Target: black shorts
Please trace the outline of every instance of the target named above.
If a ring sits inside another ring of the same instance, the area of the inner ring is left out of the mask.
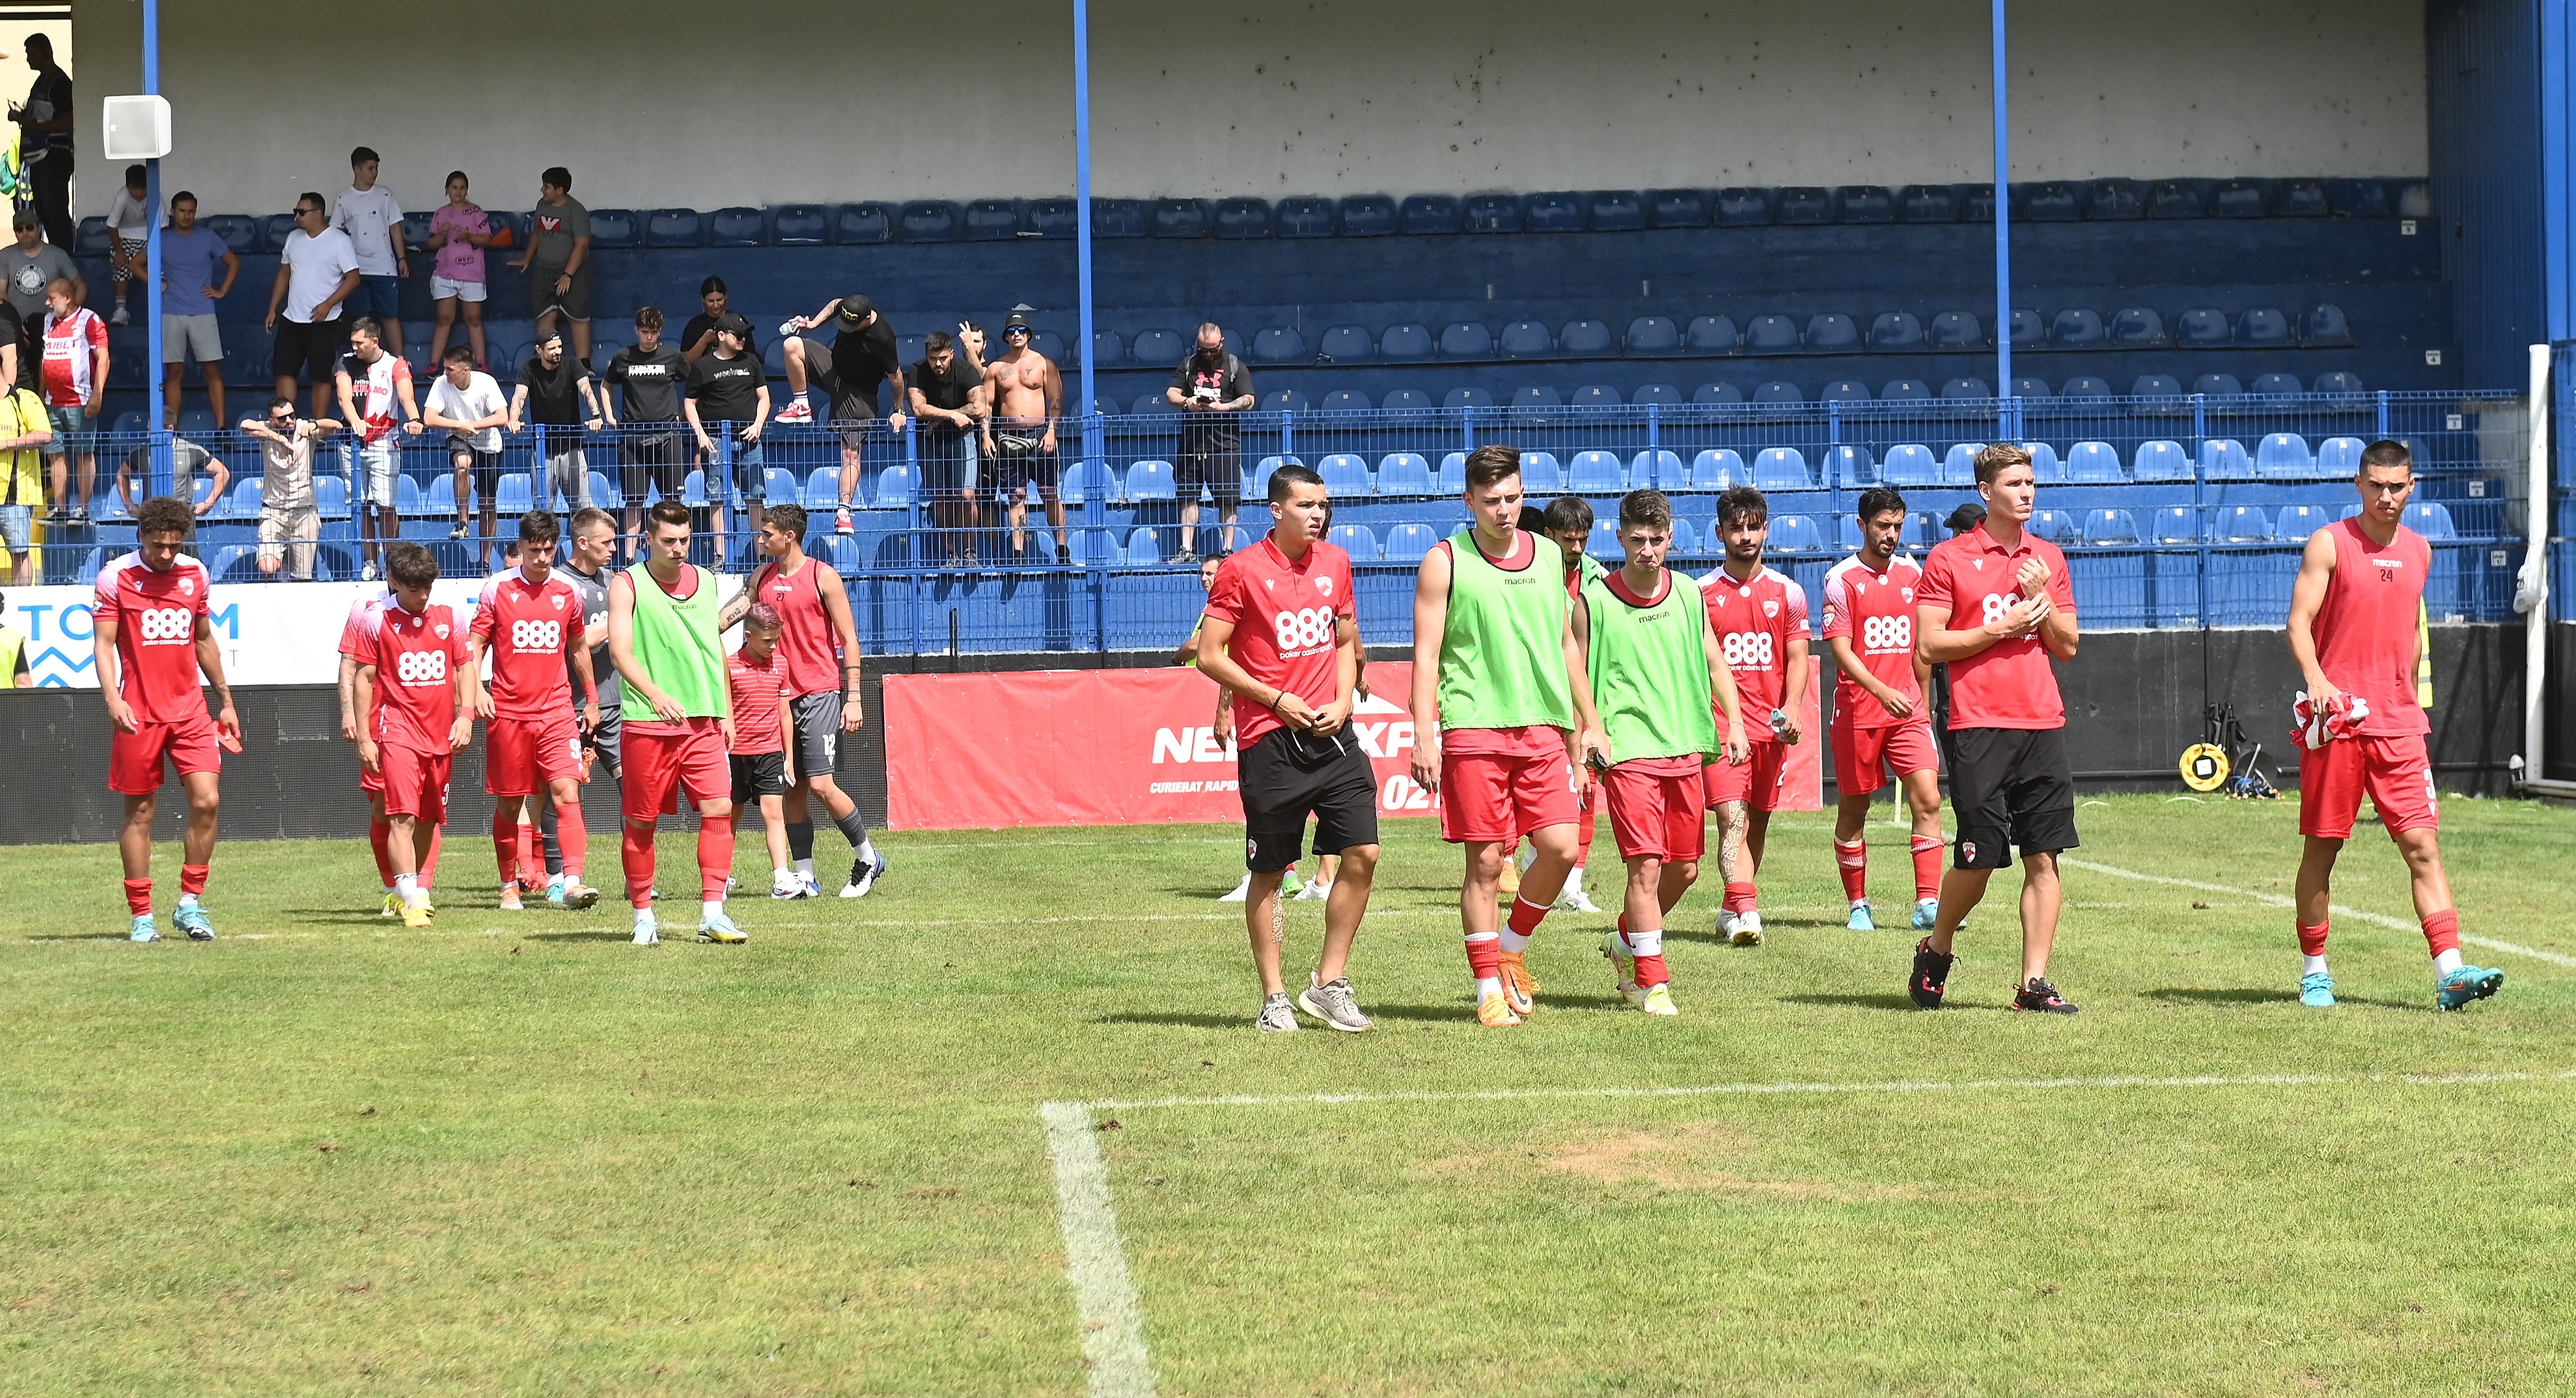
[[[758,796],[782,795],[787,788],[783,751],[758,754],[734,754],[730,756],[731,780],[731,799],[737,803],[747,802]]]
[[[554,284],[565,275],[562,267],[531,266],[529,273],[532,318],[542,320],[550,314],[560,312],[568,321],[589,323],[594,268],[587,258],[582,266],[572,272],[568,289],[558,293]]]
[[[622,714],[619,704],[601,705],[599,726],[581,733],[583,745],[593,752],[596,765],[614,781],[622,777],[621,741],[622,735]]]
[[[487,505],[496,500],[499,481],[503,473],[504,454],[500,452],[485,452],[476,448],[466,438],[451,435],[447,442],[452,466],[463,466],[468,469],[475,497]]]
[[[1221,507],[1232,508],[1239,504],[1241,493],[1241,453],[1239,444],[1194,443],[1184,448],[1177,461],[1175,475],[1180,501],[1184,505],[1196,503],[1200,489],[1204,487]]]
[[[1025,485],[1035,485],[1045,497],[1052,498],[1056,493],[1060,472],[1056,455],[1039,450],[1044,428],[1006,430],[996,427],[991,434],[995,449],[986,465],[996,499],[1005,499]]]
[[[621,468],[624,503],[631,507],[640,507],[659,499],[677,499],[688,469],[682,438],[675,423],[671,431],[631,431],[621,442]],[[642,429],[651,425],[629,423],[629,429]]]
[[[345,347],[346,320],[338,319],[307,323],[294,321],[282,315],[277,322],[273,356],[275,377],[293,379],[299,375],[318,385],[334,383],[336,362]]]
[[[2018,845],[2024,857],[2080,847],[2075,821],[2075,796],[2062,728],[2034,730],[1963,727],[1949,732],[1951,798],[1957,830],[1954,846],[1954,868],[1999,870],[2012,864],[2011,845]]]
[[[967,494],[970,488],[966,435],[960,432],[925,427],[917,434],[922,490],[930,495],[951,498]]]
[[[1375,772],[1356,735],[1345,728],[1338,736],[1345,755],[1312,769],[1301,767],[1291,756],[1289,730],[1275,729],[1238,755],[1238,786],[1246,823],[1246,865],[1254,873],[1278,873],[1297,861],[1307,816],[1316,818],[1315,853],[1334,854],[1379,843]]]

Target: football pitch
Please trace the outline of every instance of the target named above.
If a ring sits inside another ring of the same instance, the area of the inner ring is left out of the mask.
[[[2008,874],[1963,937],[1947,1010],[1913,1012],[1901,993],[1914,933],[1845,930],[1823,814],[1780,817],[1763,881],[1767,947],[1716,944],[1714,877],[1677,912],[1669,942],[1678,1020],[1628,1010],[1596,948],[1609,918],[1556,913],[1531,947],[1541,1009],[1518,1031],[1474,1024],[1454,907],[1458,862],[1427,821],[1395,821],[1352,974],[1376,1033],[1260,1036],[1239,907],[1213,902],[1241,873],[1232,827],[892,834],[888,880],[866,902],[737,900],[748,947],[683,941],[692,841],[662,840],[667,945],[629,946],[623,911],[495,913],[489,840],[454,831],[430,932],[383,921],[363,841],[224,844],[214,867],[215,944],[128,945],[110,848],[12,848],[0,914],[0,1393],[2568,1393],[2576,1382],[2576,948],[2563,913],[2576,813],[2507,801],[2448,801],[2445,840],[2471,961],[2508,972],[2500,997],[2442,1016],[2394,851],[2367,825],[2347,852],[2331,953],[2342,1005],[2304,1009],[2288,910],[2296,805],[2087,800],[2054,978],[2084,1012],[2071,1019],[2005,1013],[2016,952]],[[1904,838],[1881,809],[1871,829],[1874,890],[1892,923],[1906,912]],[[1290,908],[1291,977],[1313,962],[1321,904]],[[767,862],[753,833],[737,869],[758,890]]]

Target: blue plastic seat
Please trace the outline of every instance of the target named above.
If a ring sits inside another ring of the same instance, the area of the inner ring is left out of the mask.
[[[1352,412],[1369,410],[1374,406],[1366,393],[1353,390],[1334,390],[1326,394],[1320,405],[1320,410],[1328,412]]]
[[[2354,340],[2346,314],[2336,305],[2321,303],[2311,307],[2301,315],[2298,334],[2301,342],[2312,345],[2349,345]]]
[[[2177,319],[2174,329],[2176,342],[2187,347],[2210,347],[2230,344],[2234,332],[2224,312],[2209,308],[2195,308],[2184,311]]]
[[[914,481],[911,468],[903,463],[886,467],[880,472],[872,496],[872,504],[880,508],[908,506],[914,498]]]
[[[2044,379],[2016,375],[2012,382],[2012,396],[2027,399],[2045,399],[2053,396],[2050,386]]]
[[[2019,444],[2030,455],[2035,479],[2042,484],[2063,483],[2067,478],[2063,463],[2052,445],[2041,441],[2025,441]]]
[[[2251,387],[2251,392],[2257,396],[2297,396],[2305,393],[2305,387],[2296,375],[2283,372],[2270,372],[2257,376]]]
[[[1927,341],[1933,348],[1981,348],[1987,341],[1981,322],[1973,312],[1955,311],[1937,312],[1927,330]]]
[[[1679,350],[1681,343],[1680,331],[1670,319],[1659,316],[1645,316],[1633,320],[1627,330],[1624,341],[1626,351],[1631,354],[1656,356],[1669,355]]]
[[[2166,330],[2161,315],[2151,308],[2131,307],[2116,311],[2107,330],[2108,343],[2126,348],[2140,348],[2162,346],[2166,341]]]
[[[1867,385],[1856,380],[1835,380],[1825,385],[1819,394],[1818,401],[1825,403],[1848,402],[1868,402],[1873,398]]]
[[[1806,401],[1801,390],[1796,384],[1780,380],[1768,380],[1757,385],[1752,398],[1753,403],[1788,406],[1801,406]]]
[[[1342,237],[1364,237],[1387,236],[1398,232],[1398,206],[1393,198],[1383,195],[1360,195],[1344,197],[1338,205],[1339,232]]]
[[[1461,231],[1463,214],[1460,201],[1452,195],[1415,195],[1404,198],[1395,217],[1398,230],[1407,236],[1455,234]],[[1344,207],[1346,230],[1349,222],[1350,206],[1347,200]]]
[[[1352,325],[1332,326],[1324,332],[1318,346],[1319,359],[1336,363],[1356,363],[1368,361],[1376,356],[1376,347],[1373,337],[1364,327]]]
[[[2287,345],[2292,339],[2289,317],[2276,308],[2257,307],[2248,309],[2240,315],[2236,329],[2237,340],[2248,345],[2268,346]]]
[[[2044,508],[2034,511],[2028,525],[2030,532],[2052,543],[2062,545],[2076,542],[2081,536],[2080,526],[2073,516],[2064,511]]]
[[[2233,543],[2274,541],[2273,529],[2266,513],[2260,506],[2237,505],[2220,508],[2215,524],[2215,534],[2219,540]]]
[[[587,472],[586,481],[592,505],[612,509],[622,497],[605,472],[596,468]],[[783,487],[785,494],[770,497],[791,500],[795,499],[798,486],[792,472],[771,468],[769,479],[774,480],[784,476]]]
[[[1150,233],[1154,238],[1192,240],[1210,237],[1214,230],[1214,218],[1207,202],[1195,198],[1173,197],[1154,201],[1150,216]]]
[[[2172,440],[2157,439],[2141,442],[2132,459],[2132,474],[2139,482],[2190,480],[2193,474],[2191,460],[2180,443]]]
[[[1546,357],[1556,349],[1554,337],[1544,324],[1535,321],[1521,320],[1506,325],[1496,346],[1502,357],[1520,359]]]
[[[1129,414],[1133,416],[1176,415],[1181,411],[1170,404],[1165,391],[1157,390],[1140,394],[1130,405]]]
[[[1509,403],[1512,409],[1526,411],[1543,410],[1563,406],[1563,398],[1552,385],[1522,386],[1514,391]]]
[[[1396,524],[1390,527],[1383,542],[1380,557],[1385,561],[1403,563],[1417,563],[1440,541],[1441,535],[1429,525],[1416,522]]]
[[[1845,488],[1857,489],[1874,483],[1877,475],[1877,466],[1871,454],[1865,447],[1851,444],[1828,446],[1819,464],[1820,480],[1829,485],[1839,481]]]
[[[1568,233],[1585,231],[1586,213],[1584,196],[1571,192],[1540,192],[1528,196],[1523,231],[1534,233]],[[1638,213],[1638,223],[1642,225],[1642,209]]]
[[[1598,357],[1616,353],[1616,343],[1608,323],[1595,319],[1578,319],[1566,322],[1556,338],[1558,352],[1570,356]]]
[[[1583,552],[1596,560],[1608,562],[1624,561],[1625,547],[1620,543],[1617,526],[1611,518],[1597,518],[1587,537]]]
[[[1379,338],[1378,353],[1384,359],[1400,362],[1416,362],[1433,358],[1437,349],[1434,336],[1427,326],[1417,323],[1403,323],[1391,326]]]
[[[2089,348],[2106,343],[2107,333],[2100,315],[2091,309],[2072,308],[2059,310],[2050,324],[2048,338],[2053,344],[2069,348]]]
[[[1018,205],[1014,201],[1003,199],[983,199],[969,202],[963,207],[961,236],[967,241],[992,242],[1015,240],[1021,231],[1021,219]]]
[[[498,516],[507,519],[524,514],[534,508],[534,491],[531,477],[525,472],[514,471],[503,474],[499,479],[494,501]]]
[[[840,206],[834,211],[832,223],[833,242],[840,245],[861,245],[886,243],[893,241],[895,216],[892,206],[877,202],[863,202]]]
[[[1354,562],[1367,563],[1380,562],[1383,556],[1376,533],[1365,525],[1336,525],[1329,531],[1328,540],[1346,550]]]
[[[1434,478],[1434,493],[1448,495],[1463,494],[1465,487],[1465,452],[1450,452],[1442,458],[1438,472]]]
[[[1722,227],[1767,226],[1774,222],[1774,207],[1771,189],[1756,187],[1727,187],[1717,191],[1715,206],[1715,222]]]
[[[1297,362],[1309,358],[1309,352],[1302,336],[1294,327],[1269,327],[1261,330],[1254,336],[1251,357],[1254,362],[1266,364],[1284,364]]]
[[[2065,460],[2066,475],[2069,482],[2081,484],[2113,484],[2125,482],[2126,477],[2116,448],[2102,441],[2080,441],[2071,446]]]
[[[2188,179],[2170,179],[2157,182],[2149,193],[2147,204],[2148,217],[2157,219],[2200,218],[2207,216],[2206,200],[2199,181]]]
[[[1881,386],[1877,396],[1880,401],[1922,402],[1932,400],[1935,396],[1932,387],[1923,380],[1907,378],[1894,379]]]
[[[256,476],[243,479],[236,483],[225,506],[219,512],[226,518],[256,518],[264,504],[264,482]],[[205,482],[211,484],[210,475]]]
[[[1665,407],[1678,406],[1688,401],[1676,385],[1664,383],[1650,383],[1639,385],[1629,396],[1630,405],[1641,407],[1651,405]]]
[[[1269,201],[1254,197],[1234,197],[1217,201],[1212,230],[1217,238],[1233,240],[1266,239],[1273,235],[1273,216]]]
[[[2096,376],[2078,376],[2067,379],[2059,387],[2059,397],[2066,398],[2107,397],[2113,396],[2113,389],[2108,381]]]
[[[902,205],[896,215],[896,235],[899,242],[916,244],[954,242],[960,238],[964,230],[963,209],[955,202],[940,200],[914,200]]]
[[[1156,566],[1165,560],[1158,530],[1151,527],[1139,527],[1131,531],[1123,550],[1123,563],[1127,566]]]
[[[2186,505],[2156,507],[2150,519],[2155,541],[2160,544],[2196,544],[2202,541],[2203,536],[2194,508]]]
[[[760,210],[747,207],[730,207],[714,210],[707,216],[708,245],[717,248],[746,248],[763,246],[766,241],[766,226]]]
[[[770,242],[777,246],[822,246],[830,241],[831,212],[824,206],[809,204],[780,205],[771,212]],[[593,213],[594,243],[597,235],[597,215]]]
[[[2166,374],[2147,374],[2138,376],[2134,379],[2130,388],[2130,396],[2140,398],[2180,398],[2184,391],[2178,379]]]
[[[1496,406],[1493,397],[1487,390],[1472,386],[1453,387],[1444,397],[1443,408],[1450,411],[1466,409],[1488,409]]]
[[[1675,517],[1671,526],[1671,540],[1668,550],[1668,556],[1695,556],[1701,553],[1703,545],[1699,530],[1687,518]]]
[[[1520,464],[1525,492],[1532,494],[1561,492],[1566,489],[1564,473],[1558,460],[1552,453],[1541,451],[1522,451],[1520,455]]]
[[[2314,384],[2314,391],[2323,394],[2360,394],[2365,391],[2362,381],[2358,376],[2346,371],[2331,371],[2318,376]]]
[[[1866,336],[1869,348],[1882,351],[1918,349],[1925,345],[1925,334],[1920,318],[1908,312],[1889,312],[1876,315]]]
[[[1917,185],[1904,186],[1895,197],[1898,220],[1907,223],[1956,223],[1959,218],[1959,205],[1954,190],[1948,185]]]
[[[1790,554],[1821,552],[1826,549],[1826,541],[1822,531],[1810,516],[1794,515],[1772,516],[1769,522],[1767,549]]]
[[[1276,235],[1282,238],[1317,238],[1334,236],[1337,219],[1336,205],[1332,199],[1312,196],[1291,196],[1280,200],[1275,207]]]
[[[1756,316],[1746,323],[1743,345],[1747,351],[1757,353],[1778,353],[1793,352],[1802,348],[1803,342],[1795,322],[1785,315],[1767,314]]]
[[[1707,191],[1699,189],[1655,189],[1646,193],[1650,226],[1657,228],[1699,228],[1709,226],[1712,210]]]
[[[1363,495],[1374,492],[1374,484],[1367,464],[1362,457],[1346,453],[1333,453],[1323,457],[1316,467],[1327,488],[1334,496]]]
[[[1105,500],[1122,499],[1122,488],[1115,469],[1106,463],[1077,459],[1065,466],[1060,489],[1060,498],[1067,504],[1085,503],[1091,493],[1096,479],[1104,488],[1100,495]]]
[[[684,208],[665,208],[652,211],[646,219],[645,246],[660,248],[691,248],[704,246],[706,234],[704,220],[696,210]]]
[[[2332,522],[2330,514],[2324,507],[2312,504],[2283,505],[2276,513],[2274,524],[2276,538],[2282,542],[2304,544],[2314,532]]]
[[[1732,319],[1723,315],[1703,315],[1694,318],[1688,325],[1684,338],[1685,349],[1692,354],[1723,354],[1735,352],[1740,343],[1739,331]]]
[[[705,471],[699,468],[692,468],[684,478],[680,494],[681,502],[693,508],[704,508],[710,504],[706,488]]]
[[[1882,483],[1896,487],[1929,487],[1938,484],[1940,479],[1939,463],[1927,445],[1909,443],[1892,446],[1879,464],[1879,477]]]
[[[2037,349],[2045,343],[2047,329],[2035,311],[2017,308],[2011,312],[2006,324],[2011,343],[2014,347]]]
[[[1191,352],[1190,343],[1178,331],[1157,328],[1141,331],[1133,339],[1130,354],[1137,364],[1158,368],[1164,365],[1177,365]]]
[[[1380,408],[1386,411],[1409,412],[1429,412],[1435,409],[1435,402],[1426,391],[1412,388],[1399,388],[1387,392],[1380,402]]]
[[[2284,432],[2266,435],[2257,445],[2254,466],[2255,473],[2260,476],[2304,477],[2312,473],[2316,464],[2303,437],[2297,434]]]
[[[1570,406],[1578,408],[1611,408],[1621,406],[1622,400],[1618,390],[1613,386],[1594,384],[1578,387],[1568,400]]]
[[[1376,486],[1378,493],[1389,495],[1428,496],[1434,491],[1428,462],[1420,454],[1409,452],[1394,452],[1382,457],[1377,467]]]
[[[841,472],[838,466],[826,466],[815,469],[805,482],[801,495],[801,503],[810,511],[837,509],[839,504],[839,484]]]
[[[1567,488],[1576,493],[1608,493],[1627,489],[1627,472],[1619,458],[1610,452],[1599,450],[1584,450],[1575,456],[1567,468]]]
[[[1763,491],[1810,489],[1814,483],[1802,452],[1795,448],[1776,447],[1760,451],[1754,460],[1752,484]]]
[[[1946,381],[1939,392],[1942,399],[1991,399],[1994,395],[1991,386],[1981,379],[1973,377],[1958,377]]]
[[[2314,465],[2317,476],[2331,478],[2346,478],[2358,475],[2360,460],[2365,444],[2360,438],[2348,436],[2327,437],[2319,445]]]
[[[1518,196],[1506,194],[1471,195],[1462,202],[1462,227],[1464,232],[1475,234],[1521,232],[1524,227],[1524,204]]]
[[[291,213],[271,214],[259,220],[261,234],[259,251],[274,253],[281,251],[286,245],[286,239],[296,231],[295,218]]]
[[[1628,479],[1640,487],[1650,487],[1668,492],[1690,488],[1688,472],[1679,454],[1668,449],[1637,452],[1628,463]]]
[[[1803,338],[1805,346],[1809,351],[1846,353],[1858,351],[1863,343],[1859,329],[1851,317],[1841,313],[1823,313],[1811,317],[1806,326]]]
[[[2446,505],[2436,502],[2418,502],[2407,505],[2403,520],[2405,525],[2429,540],[2449,540],[2457,537],[2451,515]]]
[[[1118,567],[1123,561],[1123,555],[1113,531],[1103,528],[1082,528],[1071,532],[1070,544],[1076,565],[1083,567]]]
[[[258,221],[248,216],[235,214],[216,214],[201,218],[201,224],[221,238],[227,248],[237,254],[249,254],[260,250],[261,231]]]
[[[1258,463],[1251,474],[1245,493],[1247,499],[1265,498],[1271,477],[1280,466],[1291,464],[1303,465],[1303,460],[1294,454],[1264,456]]]
[[[1975,457],[1985,448],[1983,443],[1953,443],[1944,454],[1940,473],[1941,483],[1948,485],[1964,485],[1974,483]]]
[[[2241,443],[2231,439],[2213,438],[2203,440],[2200,458],[2201,471],[2207,476],[2216,479],[2248,479],[2254,474],[2252,462]]]
[[[1703,449],[1694,459],[1690,476],[1691,488],[1697,490],[1723,489],[1750,482],[1751,476],[1739,454],[1728,448]]]
[[[2221,373],[2206,373],[2196,377],[2191,392],[2204,396],[2221,398],[2242,396],[2244,392],[2241,382],[2233,375]]]
[[[1139,460],[1129,466],[1126,473],[1125,486],[1127,497],[1134,501],[1169,501],[1177,498],[1176,478],[1173,465],[1159,460]]]
[[[1719,405],[1740,404],[1745,401],[1743,393],[1734,384],[1722,382],[1704,383],[1694,389],[1690,397],[1690,403],[1697,405]]]
[[[2094,509],[2085,516],[2082,537],[2084,544],[2100,547],[2134,547],[2142,545],[2144,541],[2132,511],[2124,509]]]
[[[1458,322],[1447,326],[1441,333],[1438,349],[1442,358],[1455,360],[1476,360],[1494,358],[1495,344],[1489,328],[1479,322]]]

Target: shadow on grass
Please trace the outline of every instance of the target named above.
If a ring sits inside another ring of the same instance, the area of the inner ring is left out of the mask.
[[[92,941],[124,941],[129,939],[131,933],[125,932],[101,931],[103,932],[29,935],[24,940],[33,943],[46,943]]]
[[[1214,1029],[1238,1029],[1246,1027],[1249,1021],[1242,1016],[1170,1012],[1166,1013],[1123,1013],[1100,1016],[1093,1023],[1105,1025],[1130,1025]]]
[[[2293,990],[2245,987],[2206,988],[2202,987],[2166,987],[2143,992],[2144,998],[2175,1004],[2211,1006],[2236,1006],[2299,1003],[2299,994]],[[2338,994],[2338,1004],[2362,1005],[2401,1010],[2415,1010],[2423,1007],[2410,1002]]]
[[[1830,1007],[1912,1011],[1916,1008],[1908,996],[1902,993],[1867,994],[1851,993],[1836,994],[1811,993],[1779,996],[1783,1003]]]
[[[632,932],[606,929],[581,931],[531,932],[524,934],[524,940],[543,942],[627,942],[632,940]]]

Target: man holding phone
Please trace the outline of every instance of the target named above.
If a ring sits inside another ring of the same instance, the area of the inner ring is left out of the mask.
[[[1379,853],[1375,771],[1348,727],[1361,667],[1350,556],[1323,538],[1330,517],[1326,486],[1312,468],[1288,463],[1272,473],[1267,494],[1276,525],[1263,542],[1227,557],[1212,582],[1196,649],[1197,667],[1232,694],[1239,755],[1239,792],[1246,817],[1247,931],[1265,996],[1255,1027],[1264,1032],[1295,1031],[1298,1008],[1338,1031],[1361,1032],[1374,1026],[1358,1009],[1344,969],[1369,899]],[[1291,1003],[1280,969],[1282,876],[1298,861],[1308,814],[1316,818],[1315,852],[1342,857],[1325,913],[1325,934],[1317,969]]]

